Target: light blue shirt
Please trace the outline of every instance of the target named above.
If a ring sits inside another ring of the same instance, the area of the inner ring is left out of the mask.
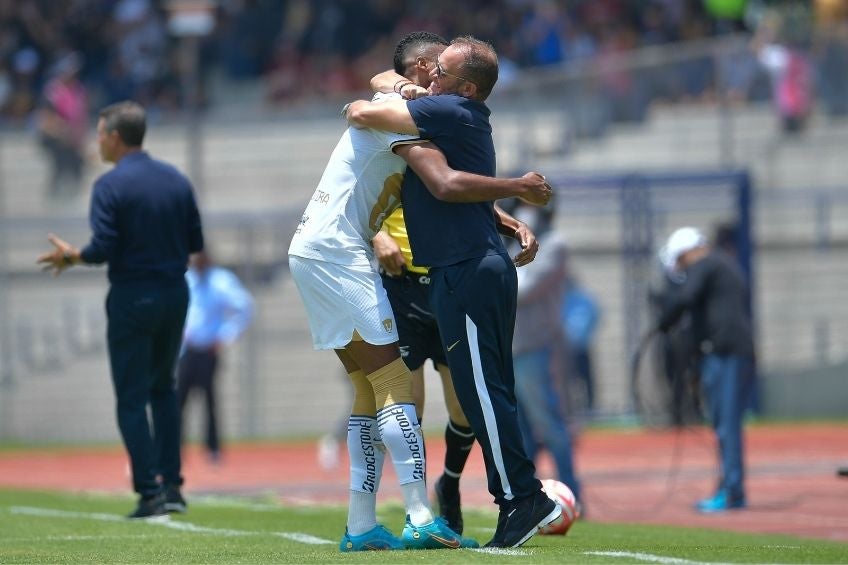
[[[231,271],[220,267],[212,266],[201,274],[192,268],[185,273],[190,292],[190,301],[184,331],[184,347],[202,349],[211,347],[219,343],[229,344],[235,341],[246,329],[254,315],[254,299]]]
[[[591,342],[600,316],[600,312],[597,304],[591,295],[579,287],[573,285],[566,291],[562,309],[563,324],[571,344],[580,349],[587,349]]]

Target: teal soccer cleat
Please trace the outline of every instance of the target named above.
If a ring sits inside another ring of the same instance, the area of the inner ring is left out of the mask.
[[[401,550],[405,548],[404,543],[383,526],[379,524],[366,533],[356,536],[352,536],[346,531],[340,543],[339,548],[341,552],[368,551],[391,550]]]
[[[479,543],[472,539],[461,536],[449,528],[444,518],[438,516],[433,522],[420,526],[413,526],[408,517],[401,538],[407,549],[444,549],[475,548],[479,547]]]

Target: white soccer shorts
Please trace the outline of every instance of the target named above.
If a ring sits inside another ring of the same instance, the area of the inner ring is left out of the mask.
[[[396,325],[389,301],[379,276],[372,268],[346,266],[333,263],[290,255],[289,260],[290,271],[300,294],[307,312],[315,349],[341,349],[351,342],[355,331],[369,344],[384,345],[399,341]]]

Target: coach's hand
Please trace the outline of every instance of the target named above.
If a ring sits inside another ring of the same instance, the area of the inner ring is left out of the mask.
[[[58,276],[66,269],[72,265],[80,261],[80,251],[51,232],[48,236],[48,240],[54,245],[55,249],[39,256],[37,260],[37,264],[44,264],[42,270],[47,271],[52,271],[53,276]]]
[[[534,233],[530,230],[526,224],[520,223],[513,237],[520,245],[522,250],[512,259],[516,267],[521,267],[533,261],[539,249],[539,245]]]
[[[552,196],[552,187],[546,181],[544,176],[536,172],[529,172],[522,176],[522,182],[524,186],[524,194],[520,195],[521,200],[533,205],[542,206],[546,205],[550,200]]]

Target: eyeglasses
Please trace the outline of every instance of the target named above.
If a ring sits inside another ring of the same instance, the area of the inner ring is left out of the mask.
[[[461,76],[450,73],[444,70],[440,62],[437,59],[436,64],[436,72],[437,76],[441,78],[446,75],[463,81],[470,82],[473,84],[477,84],[471,80]]]

